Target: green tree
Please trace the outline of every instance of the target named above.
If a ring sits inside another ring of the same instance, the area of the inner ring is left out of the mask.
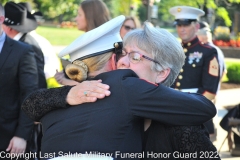
[[[82,0],[41,0],[14,0],[12,1],[16,3],[23,2],[29,2],[34,10],[37,11],[41,11],[43,14],[45,19],[55,20],[60,23],[64,20],[70,20],[74,18],[76,16],[78,7],[80,3]],[[5,3],[11,1],[9,0],[1,0],[4,6]]]
[[[80,2],[80,0],[43,0],[33,0],[36,4],[38,8],[43,14],[47,19],[51,19],[56,20],[60,23],[65,20],[70,20],[74,18],[76,16],[78,7]]]
[[[102,0],[105,2],[109,9],[111,14],[111,17],[115,17],[119,15],[132,16],[138,16],[137,10],[138,6],[142,3],[141,2],[140,0]]]

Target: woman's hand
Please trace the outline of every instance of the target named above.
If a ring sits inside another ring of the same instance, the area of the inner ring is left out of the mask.
[[[98,99],[102,99],[105,97],[110,95],[111,93],[109,90],[110,87],[107,85],[102,83],[101,84],[102,80],[95,80],[91,81],[85,81],[81,83],[78,83],[76,86],[72,87],[68,94],[66,99],[67,103],[71,105],[75,105],[90,102],[94,102]]]

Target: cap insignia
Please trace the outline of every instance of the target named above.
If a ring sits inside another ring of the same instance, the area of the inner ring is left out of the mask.
[[[181,10],[183,9],[179,8],[178,7],[177,12],[181,12]]]

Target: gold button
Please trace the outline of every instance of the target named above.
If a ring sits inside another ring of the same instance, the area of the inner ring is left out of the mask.
[[[181,85],[180,82],[177,82],[176,85],[178,87]]]
[[[188,51],[185,47],[184,49],[183,49],[185,53]]]
[[[194,64],[192,64],[192,67],[196,67],[196,65]]]
[[[179,75],[178,78],[179,79],[181,80],[183,77],[182,75]]]
[[[191,44],[190,41],[187,45],[188,46],[192,45]]]
[[[184,70],[182,69],[180,70],[181,74]]]
[[[119,47],[119,44],[118,43],[114,43],[114,47],[117,48]]]

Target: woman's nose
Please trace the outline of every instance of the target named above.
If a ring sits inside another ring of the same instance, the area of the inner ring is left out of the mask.
[[[117,68],[119,69],[124,68],[128,68],[130,64],[129,57],[128,59],[128,54],[124,56],[119,59],[117,63]]]

